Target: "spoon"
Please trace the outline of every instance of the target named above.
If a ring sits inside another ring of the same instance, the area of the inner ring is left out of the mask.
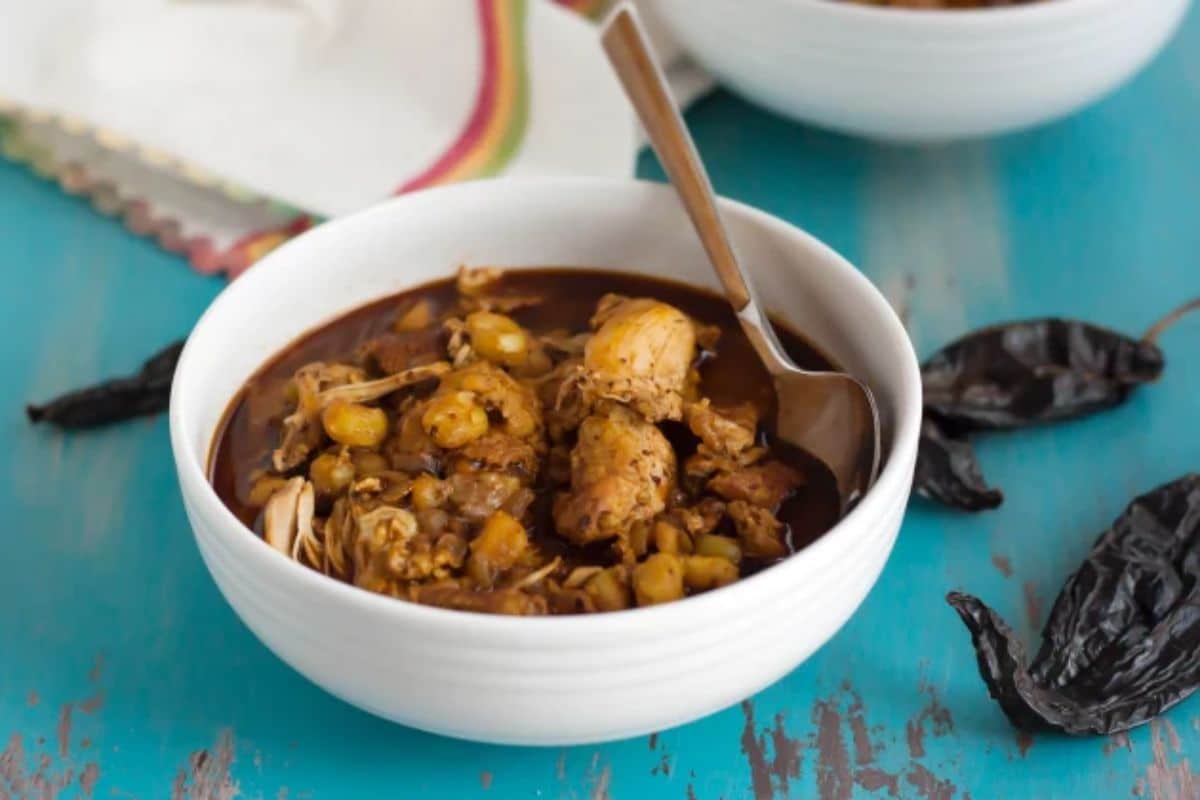
[[[826,464],[836,479],[844,512],[860,499],[878,475],[880,457],[880,426],[874,397],[865,385],[845,373],[803,371],[784,352],[747,274],[739,264],[718,213],[713,188],[677,106],[671,98],[664,75],[653,56],[644,31],[634,9],[626,2],[617,7],[602,27],[602,44],[657,154],[688,213],[742,327],[773,379],[777,400],[776,435],[789,444],[802,448]]]

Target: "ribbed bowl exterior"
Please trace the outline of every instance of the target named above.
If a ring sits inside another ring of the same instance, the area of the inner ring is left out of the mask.
[[[172,401],[172,438],[185,505],[204,561],[226,599],[256,635],[285,662],[336,696],[385,718],[434,732],[490,742],[559,745],[623,738],[683,723],[730,705],[782,677],[834,635],[864,599],[892,549],[908,497],[919,423],[920,393],[915,358],[898,320],[872,286],[838,256],[791,226],[735,203],[723,203],[740,251],[754,260],[767,287],[782,278],[815,339],[875,386],[888,426],[888,464],[877,486],[839,526],[797,556],[733,586],[668,605],[620,613],[543,619],[513,619],[423,607],[361,591],[297,565],[266,546],[223,507],[205,478],[204,459],[222,409],[251,371],[309,324],[292,312],[312,304],[309,322],[320,322],[373,297],[428,279],[427,268],[445,274],[457,263],[620,265],[651,274],[672,274],[712,285],[701,255],[668,188],[633,182],[570,181],[502,181],[422,193],[321,228],[276,253],[227,290],[198,324],[179,366]],[[320,288],[331,272],[354,288]],[[462,219],[482,219],[473,234],[464,233]]]
[[[830,553],[829,563],[810,562],[796,571],[788,591],[772,596],[743,599],[682,627],[631,624],[583,641],[559,642],[551,635],[539,646],[515,643],[504,631],[455,633],[442,626],[409,625],[380,609],[365,610],[343,596],[289,590],[224,541],[215,523],[188,509],[204,560],[226,599],[252,631],[285,662],[331,693],[359,707],[396,722],[450,736],[511,744],[564,745],[624,738],[682,724],[728,706],[778,680],[822,645],[853,613],[875,581],[891,549],[904,510],[899,505],[875,523],[855,548]]]
[[[1043,0],[1031,4],[987,9],[939,11],[869,7],[831,0],[649,0],[647,7],[697,60],[738,92],[784,115],[847,133],[897,141],[936,141],[988,135],[1024,128],[1065,116],[1094,102],[1132,77],[1158,53],[1176,30],[1191,0]]]

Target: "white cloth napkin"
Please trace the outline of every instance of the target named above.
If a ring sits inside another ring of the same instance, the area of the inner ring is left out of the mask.
[[[594,29],[583,17],[549,0],[47,0],[0,0],[0,152],[58,180],[65,190],[89,195],[99,210],[121,217],[127,226],[186,256],[199,270],[239,272],[275,245],[321,218],[347,213],[403,190],[499,174],[629,176],[638,144],[631,112],[596,40]],[[708,86],[704,76],[680,61],[677,48],[654,30],[684,101]]]

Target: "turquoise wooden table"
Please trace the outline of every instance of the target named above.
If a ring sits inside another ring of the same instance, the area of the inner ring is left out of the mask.
[[[6,285],[0,303],[0,442],[0,798],[197,798],[677,798],[687,800],[806,798],[1196,798],[1200,781],[1200,701],[1193,700],[1124,738],[1017,737],[983,690],[964,629],[942,597],[957,586],[982,595],[1032,640],[1056,591],[1099,533],[1135,494],[1200,467],[1200,317],[1167,334],[1167,376],[1122,408],[1078,423],[988,440],[981,449],[988,476],[1008,491],[1005,506],[989,514],[963,517],[915,501],[883,577],[852,621],[807,664],[745,703],[688,726],[616,744],[558,750],[482,746],[435,737],[377,720],[324,694],[279,662],[238,621],[214,588],[195,549],[178,495],[163,418],[73,436],[30,427],[22,404],[136,365],[141,357],[186,331],[221,287],[16,166],[0,167],[0,256]],[[719,190],[802,225],[844,253],[880,286],[902,314],[922,355],[970,326],[1026,315],[1067,314],[1135,332],[1200,289],[1200,15],[1193,14],[1178,41],[1137,81],[1095,109],[1052,127],[991,142],[933,149],[897,149],[860,143],[799,127],[719,93],[688,114]],[[661,175],[647,156],[641,174]]]

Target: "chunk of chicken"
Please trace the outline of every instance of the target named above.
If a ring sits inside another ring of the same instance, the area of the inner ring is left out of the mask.
[[[503,370],[486,362],[477,362],[444,374],[432,397],[408,401],[399,409],[400,419],[385,449],[394,468],[411,472],[440,472],[446,461],[474,462],[525,473],[530,484],[536,478],[538,461],[546,449],[542,407],[533,389],[514,379]]]
[[[595,399],[608,399],[628,404],[650,420],[680,419],[682,415],[682,396],[696,351],[695,330],[691,319],[677,308],[657,300],[646,298],[625,299],[610,296],[603,299],[592,321],[596,329],[584,350],[583,377],[585,392]]]
[[[434,397],[452,393],[463,392],[471,393],[479,404],[499,417],[501,421],[495,428],[501,432],[528,442],[540,453],[545,449],[542,407],[534,391],[494,365],[483,361],[444,374]]]
[[[674,452],[669,442],[655,426],[636,413],[622,406],[611,406],[605,413],[592,415],[583,421],[578,432],[578,440],[571,454],[571,490],[557,498],[554,510],[555,523],[559,534],[578,544],[627,535],[632,524],[651,519],[664,509],[674,485],[676,468]]]
[[[783,525],[769,509],[754,505],[742,500],[737,500],[728,504],[727,510],[734,523],[744,553],[751,557],[772,559],[781,558],[787,554],[787,548],[782,539]]]
[[[747,403],[727,409],[714,408],[706,398],[699,402],[686,404],[685,419],[691,431],[713,452],[732,457],[749,449],[755,444],[758,420],[758,414],[753,404]]]
[[[707,488],[727,500],[734,501],[740,500],[772,511],[793,492],[805,483],[804,474],[780,461],[770,460],[757,465],[719,474],[708,482]]]
[[[679,507],[674,509],[671,514],[690,537],[694,538],[713,532],[725,515],[725,504],[715,498],[707,497],[702,499],[692,507]]]
[[[500,432],[490,432],[466,445],[457,451],[457,456],[468,464],[481,466],[486,470],[507,472],[527,477],[530,484],[539,472],[540,460],[537,450],[526,441]]]

